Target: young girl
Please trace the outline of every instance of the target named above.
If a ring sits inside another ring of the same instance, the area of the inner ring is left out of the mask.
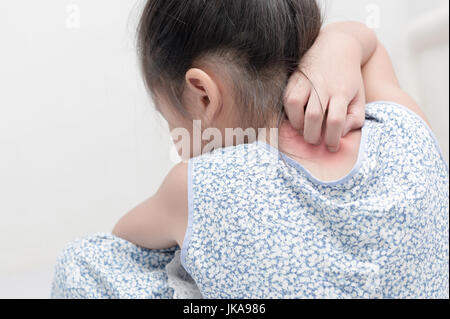
[[[91,274],[82,273],[95,279],[76,296],[104,297],[123,296],[123,282],[135,281],[130,290],[143,291],[150,285],[135,266],[148,251],[173,253],[173,247],[181,247],[181,263],[205,298],[448,298],[448,168],[434,136],[418,106],[400,89],[387,53],[372,31],[357,23],[342,23],[331,25],[321,31],[321,13],[314,0],[235,0],[231,1],[199,0],[182,1],[148,0],[139,27],[139,52],[145,82],[154,99],[157,109],[167,120],[171,130],[181,129],[188,133],[189,141],[176,142],[185,161],[174,167],[156,194],[123,217],[113,229],[114,238],[105,236],[72,245],[63,252],[54,284],[54,296],[72,296],[67,287],[67,264],[74,265],[74,255],[91,256],[89,271],[97,268],[108,283],[100,288],[99,280]],[[127,250],[134,256],[127,259],[115,252]],[[279,128],[278,135],[267,134],[269,128]],[[245,134],[229,137],[230,129]],[[157,289],[168,290],[165,280]],[[135,251],[132,244],[147,251]],[[96,288],[101,294],[92,293]]]

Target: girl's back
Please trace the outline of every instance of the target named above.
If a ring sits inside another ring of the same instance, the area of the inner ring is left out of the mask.
[[[229,147],[189,160],[188,194],[189,210],[187,230],[183,244],[181,258],[183,265],[197,283],[203,296],[209,298],[448,298],[448,263],[449,253],[448,222],[449,192],[448,167],[432,132],[422,119],[404,107],[393,103],[379,102],[367,105],[365,125],[362,130],[361,146],[357,162],[350,173],[336,181],[323,182],[313,176],[301,164],[262,142]]]

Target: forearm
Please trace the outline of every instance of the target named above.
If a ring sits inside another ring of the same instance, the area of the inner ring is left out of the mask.
[[[135,208],[128,213],[119,220],[113,229],[112,234],[144,248],[157,249],[164,249],[175,245],[176,243],[172,238],[168,225],[172,222],[169,217],[169,214],[162,214],[165,210],[165,208],[156,197],[152,197]]]
[[[392,62],[386,49],[378,39],[374,31],[363,24],[356,22],[340,22],[329,25],[321,31],[329,37],[335,37],[342,36],[343,50],[346,50],[350,56],[358,56],[361,60],[361,66],[365,90],[366,102],[370,102],[380,100],[390,101],[405,105],[420,116],[430,125],[429,121],[424,113],[414,100],[404,91],[401,88],[394,69]],[[359,56],[354,53],[359,51]],[[347,38],[353,40],[344,40]]]
[[[322,34],[335,33],[341,33],[346,35],[355,41],[346,41],[345,46],[345,50],[357,50],[360,55],[361,61],[361,66],[364,66],[369,60],[377,49],[378,40],[375,32],[362,23],[356,22],[337,22],[339,23],[334,23],[327,26],[322,30]]]
[[[187,181],[188,172],[186,163],[180,163],[173,168],[163,182],[156,194],[136,207],[123,217],[116,225],[112,233],[115,235],[145,248],[156,249],[163,249],[171,247],[177,244],[181,247],[184,236],[187,223],[188,210]]]
[[[375,51],[362,69],[363,80],[365,85],[366,97],[367,102],[379,101],[380,100],[396,102],[407,107],[424,119],[424,120],[430,127],[431,125],[426,115],[412,97],[404,91],[401,87],[397,77],[390,57],[388,52],[381,42],[377,41],[377,45]]]

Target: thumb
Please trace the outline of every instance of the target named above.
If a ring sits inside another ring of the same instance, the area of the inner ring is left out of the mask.
[[[350,131],[357,130],[362,128],[365,122],[365,97],[364,93],[360,91],[355,99],[351,103],[348,108],[346,123],[345,124],[342,137],[345,137]]]

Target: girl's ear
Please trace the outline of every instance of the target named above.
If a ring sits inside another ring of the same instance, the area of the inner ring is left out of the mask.
[[[187,90],[189,91],[185,93],[189,95],[190,107],[195,108],[195,113],[200,113],[200,116],[205,119],[207,125],[211,125],[220,113],[222,106],[222,98],[221,93],[217,84],[207,73],[200,69],[192,68],[186,74]]]

